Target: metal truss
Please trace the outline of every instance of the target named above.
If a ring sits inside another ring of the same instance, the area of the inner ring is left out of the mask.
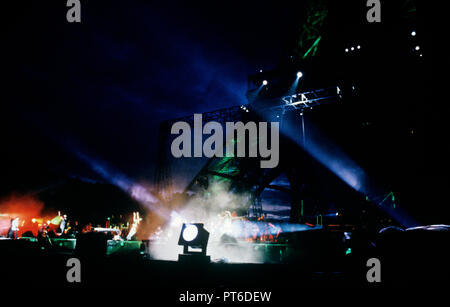
[[[285,103],[273,108],[292,109],[300,109],[309,108],[323,104],[336,101],[342,98],[342,92],[338,86],[329,88],[300,93],[282,97],[281,101]]]
[[[283,114],[288,111],[301,110],[337,101],[342,98],[342,92],[338,86],[325,89],[320,89],[296,94],[274,99],[263,106],[250,104],[239,106],[234,106],[213,111],[202,113],[202,121],[206,122],[211,121],[215,121],[223,124],[230,121],[242,121],[247,110],[252,109],[256,109],[264,113],[271,112],[278,112],[281,110]],[[253,168],[236,158],[225,157],[223,158],[211,158],[197,175],[193,179],[187,187],[186,191],[190,190],[196,185],[204,183],[208,181],[198,180],[202,178],[213,178],[213,180],[225,180],[233,182],[240,186],[244,186],[260,177],[266,177],[266,175],[253,169]],[[170,153],[167,152],[167,142],[172,124],[179,121],[183,121],[188,123],[193,126],[194,116],[191,115],[174,119],[168,120],[161,123],[158,141],[158,166],[155,175],[155,179],[158,192],[166,191],[170,191],[171,183],[171,172],[169,159]],[[265,187],[270,184],[270,181],[261,185]],[[256,197],[263,190],[257,189]],[[251,184],[246,188],[251,188]]]

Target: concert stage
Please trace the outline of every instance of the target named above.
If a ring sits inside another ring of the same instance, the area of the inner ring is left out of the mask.
[[[8,274],[14,283],[31,284],[38,287],[47,285],[42,280],[52,281],[53,287],[94,287],[107,288],[112,285],[127,288],[144,288],[150,291],[159,288],[174,292],[190,289],[218,291],[224,289],[272,290],[326,287],[336,288],[405,287],[415,286],[440,287],[450,274],[447,262],[450,252],[445,248],[450,236],[447,226],[435,226],[426,228],[418,228],[405,231],[389,229],[379,234],[374,243],[356,232],[350,251],[337,238],[336,233],[325,230],[295,233],[295,242],[280,244],[254,244],[253,248],[264,250],[267,262],[258,264],[244,263],[228,263],[224,260],[209,263],[191,264],[152,259],[142,248],[127,248],[119,252],[100,255],[96,251],[91,254],[87,250],[79,254],[69,249],[56,248],[52,249],[44,249],[30,240],[0,240],[1,253],[0,258],[2,272]],[[377,256],[382,262],[382,284],[373,284],[366,280],[367,269],[366,260]],[[69,283],[66,278],[67,260],[74,257],[80,259],[82,283]],[[249,247],[230,243],[228,247],[243,250]],[[314,240],[320,236],[322,240]],[[129,246],[136,245],[133,241]]]

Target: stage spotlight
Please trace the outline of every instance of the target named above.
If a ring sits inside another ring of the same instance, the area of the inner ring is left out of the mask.
[[[190,242],[196,238],[198,234],[198,230],[197,226],[193,225],[187,225],[183,232],[182,231],[182,236],[185,241]]]
[[[303,73],[299,71],[298,73],[297,71],[297,78],[301,78],[303,75]]]
[[[358,44],[357,49],[360,49],[362,47],[359,45]]]
[[[198,262],[210,262],[210,257],[206,255],[206,251],[209,237],[209,232],[204,229],[204,224],[200,223],[191,223],[189,224],[183,223],[179,239],[178,244],[179,245],[183,246],[183,254],[180,254],[178,259],[179,261]],[[189,250],[189,248],[200,249],[199,251],[195,251]]]
[[[351,51],[354,51],[354,47],[351,47]]]
[[[349,52],[349,49],[347,48],[346,47],[345,52]]]
[[[416,46],[415,49],[416,51],[420,50],[420,46]]]
[[[264,86],[268,84],[268,81],[266,80],[265,79],[262,83]]]
[[[412,31],[411,34],[411,36],[416,36],[416,31]]]

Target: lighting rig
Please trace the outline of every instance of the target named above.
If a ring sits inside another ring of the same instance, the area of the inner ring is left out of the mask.
[[[204,224],[200,223],[183,223],[181,231],[180,236],[177,244],[183,246],[183,254],[179,254],[178,261],[181,262],[210,262],[210,256],[206,256],[206,252],[209,236],[209,232],[204,228]],[[197,249],[197,251],[191,250],[192,249]]]

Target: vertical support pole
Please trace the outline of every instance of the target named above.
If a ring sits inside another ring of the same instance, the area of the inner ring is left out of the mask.
[[[304,114],[302,110],[301,120],[302,118],[302,143],[304,147],[306,146],[306,142],[305,129],[305,125]]]

